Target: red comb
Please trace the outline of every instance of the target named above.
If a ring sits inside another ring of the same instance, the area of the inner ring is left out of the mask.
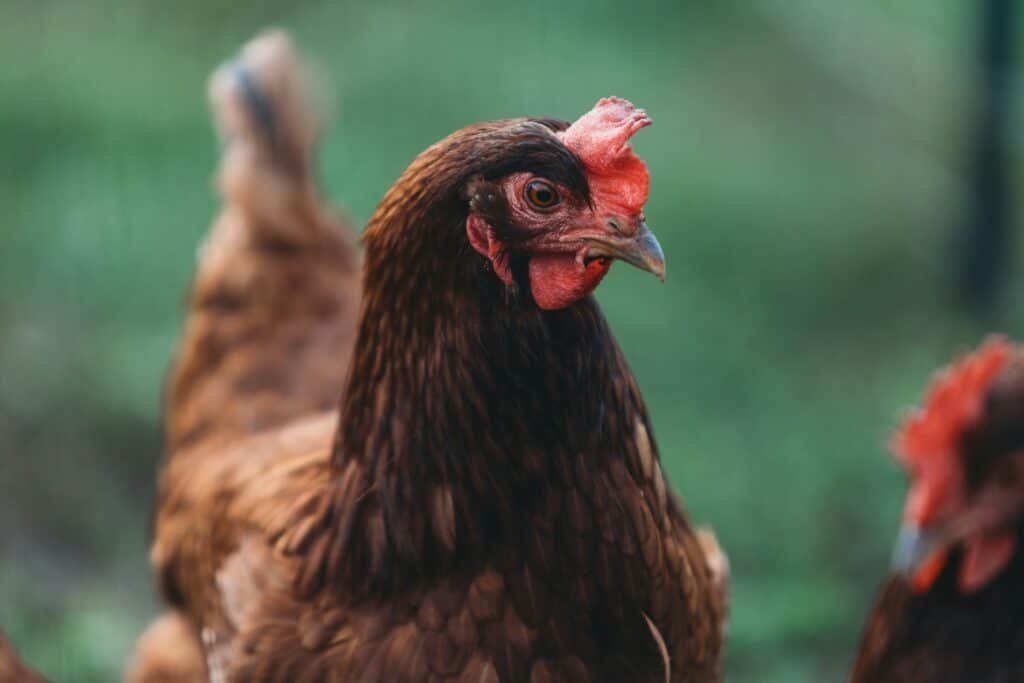
[[[589,112],[578,119],[567,129],[559,134],[564,144],[580,158],[588,173],[591,193],[595,203],[628,216],[639,215],[648,196],[649,177],[646,165],[634,154],[628,140],[639,130],[651,124],[651,120],[643,109],[638,109],[629,101],[615,97],[602,98]]]
[[[1013,344],[1004,337],[991,337],[977,351],[955,362],[934,379],[928,391],[924,406],[908,415],[889,445],[895,456],[912,474],[929,467],[938,459],[946,458],[956,452],[958,441],[965,428],[977,420],[982,408],[986,390],[1014,352]]]

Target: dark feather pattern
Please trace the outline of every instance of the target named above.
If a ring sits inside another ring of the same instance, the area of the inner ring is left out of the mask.
[[[533,304],[528,286],[513,296],[469,245],[464,230],[469,200],[479,185],[518,171],[541,172],[587,196],[579,161],[552,135],[551,121],[517,119],[468,127],[420,154],[382,200],[365,233],[363,298],[355,347],[332,445],[330,413],[215,449],[193,448],[177,453],[162,476],[154,562],[203,631],[212,676],[238,681],[334,680],[345,681],[664,681],[668,651],[673,681],[707,681],[719,679],[724,605],[701,543],[666,487],[641,394],[597,304],[590,297],[563,311],[543,312]]]
[[[1019,552],[1000,576],[974,594],[964,596],[955,583],[960,557],[952,557],[933,587],[923,595],[913,595],[903,577],[892,577],[883,586],[866,624],[851,680],[855,683],[932,683],[968,681],[982,683],[1024,680],[1024,559],[1024,554]],[[1024,541],[1023,530],[1018,530],[1018,543]]]

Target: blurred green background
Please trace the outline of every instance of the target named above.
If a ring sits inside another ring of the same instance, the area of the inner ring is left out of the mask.
[[[647,216],[668,254],[667,284],[618,267],[597,293],[648,397],[667,470],[696,520],[713,524],[732,561],[732,614],[726,670],[731,681],[839,680],[856,650],[859,626],[886,565],[902,502],[903,478],[884,452],[885,437],[935,367],[979,340],[987,329],[1024,334],[1024,312],[1017,307],[1021,244],[1013,241],[1004,295],[983,314],[971,313],[958,295],[959,233],[967,220],[974,119],[981,80],[976,66],[978,4],[956,0],[722,0],[623,4],[599,1],[490,3],[463,0],[432,8],[410,0],[374,2],[136,2],[3,0],[0,13],[0,622],[31,661],[57,681],[115,681],[133,639],[158,609],[146,564],[146,532],[160,447],[158,399],[164,370],[181,322],[183,295],[199,241],[217,207],[211,184],[218,153],[204,98],[207,73],[268,24],[287,27],[328,78],[336,105],[319,164],[327,194],[362,220],[412,156],[443,135],[472,121],[527,114],[574,118],[606,94],[625,96],[648,109],[656,123],[634,140],[653,173]],[[1011,167],[1020,167],[1024,137],[1016,124],[1007,143]],[[1020,181],[1010,191],[1020,210]]]

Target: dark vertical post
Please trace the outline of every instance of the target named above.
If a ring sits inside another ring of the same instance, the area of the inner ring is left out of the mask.
[[[1006,146],[1011,103],[1010,99],[1015,0],[978,0],[978,6],[982,8],[980,20],[980,87],[971,174],[965,241],[966,250],[962,276],[963,293],[970,308],[979,313],[987,311],[997,299],[1008,263],[1011,221]]]

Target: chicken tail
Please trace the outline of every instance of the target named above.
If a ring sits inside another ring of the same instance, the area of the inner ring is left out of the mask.
[[[238,58],[219,67],[210,77],[209,94],[216,125],[224,144],[221,167],[218,180],[226,211],[237,210],[246,220],[247,229],[259,237],[293,246],[320,242],[324,231],[339,232],[336,222],[325,215],[319,201],[311,162],[321,129],[321,107],[314,99],[321,91],[309,67],[300,62],[294,51],[288,34],[281,30],[270,30],[258,36],[244,46]]]
[[[272,29],[246,44],[237,59],[218,68],[211,77],[209,89],[213,112],[224,145],[217,183],[223,206],[198,254],[198,266],[190,294],[188,318],[179,351],[170,373],[165,400],[166,444],[171,451],[209,439],[228,439],[275,426],[307,413],[336,406],[353,338],[359,298],[359,259],[350,230],[320,198],[311,161],[322,124],[311,94],[318,91],[309,71],[298,61],[287,33]]]

